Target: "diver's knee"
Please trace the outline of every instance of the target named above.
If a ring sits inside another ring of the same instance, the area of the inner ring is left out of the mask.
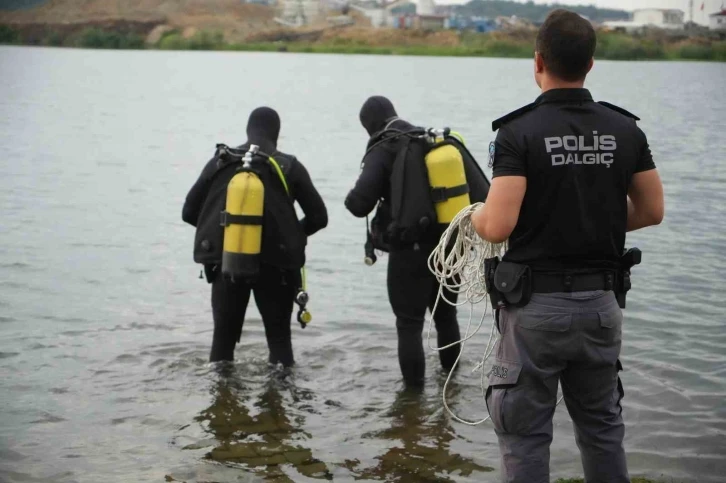
[[[418,332],[422,331],[424,322],[423,319],[419,319],[414,317],[397,315],[396,320],[396,327],[399,332]]]

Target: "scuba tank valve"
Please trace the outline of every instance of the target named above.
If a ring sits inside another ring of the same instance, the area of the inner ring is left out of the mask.
[[[449,136],[450,132],[450,128],[429,128],[426,132],[429,142],[433,144],[441,141],[445,138]]]
[[[252,144],[250,144],[248,151],[245,153],[242,159],[243,163],[243,168],[249,168],[251,164],[253,157],[253,155],[257,154],[259,151],[259,146]]]

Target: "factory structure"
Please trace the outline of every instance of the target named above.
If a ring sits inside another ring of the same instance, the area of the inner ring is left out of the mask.
[[[366,18],[372,28],[389,28],[435,30],[445,29],[474,30],[481,32],[504,29],[528,27],[534,23],[516,17],[487,18],[461,15],[457,15],[451,5],[437,5],[433,0],[244,0],[251,3],[260,3],[273,6],[276,12],[275,21],[283,26],[294,27],[327,24],[345,25],[354,23],[351,13]],[[601,25],[609,29],[633,32],[649,29],[658,29],[676,31],[686,29],[690,23],[716,30],[726,30],[726,11],[721,0],[683,0],[684,9],[648,8],[633,10],[630,20],[606,21]]]

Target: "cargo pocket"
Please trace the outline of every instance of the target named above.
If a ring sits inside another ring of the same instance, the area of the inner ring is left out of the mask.
[[[522,363],[497,359],[489,372],[488,381],[489,386],[486,393],[485,401],[494,427],[497,432],[504,433],[508,432],[505,424],[507,405],[507,394],[517,383],[522,367]]]
[[[617,310],[613,310],[608,312],[598,312],[598,316],[600,321],[601,328],[614,328],[622,324],[623,316],[622,311],[619,307]]]
[[[522,310],[518,313],[516,322],[513,323],[519,327],[532,330],[555,332],[565,332],[570,329],[572,322],[572,314],[566,313],[545,313],[527,310]]]
[[[622,339],[622,326],[623,316],[621,308],[618,308],[613,310],[605,312],[598,312],[599,321],[600,321],[601,336],[607,344],[616,343],[620,343]]]

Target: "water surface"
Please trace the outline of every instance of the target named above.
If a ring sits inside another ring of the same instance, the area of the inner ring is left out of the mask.
[[[493,119],[533,100],[538,94],[528,60],[236,53],[96,51],[2,47],[0,51],[0,215],[0,479],[11,482],[246,481],[498,481],[498,447],[490,422],[474,428],[453,421],[441,406],[442,375],[434,351],[428,351],[426,392],[419,396],[403,393],[396,356],[395,326],[385,291],[385,257],[371,269],[363,264],[364,225],[345,211],[342,201],[356,178],[366,139],[357,117],[362,102],[371,94],[389,95],[402,115],[415,123],[451,127],[463,133],[484,169]],[[725,283],[726,263],[726,171],[723,147],[726,107],[722,100],[726,65],[693,63],[602,63],[598,61],[589,84],[597,99],[620,105],[640,116],[666,188],[667,214],[662,226],[628,235],[628,245],[642,248],[645,262],[634,270],[634,289],[628,297],[622,351],[627,452],[631,473],[673,481],[717,482],[726,471],[726,380]],[[293,326],[296,368],[287,378],[267,366],[262,321],[251,306],[234,367],[220,373],[206,364],[212,329],[209,287],[192,261],[193,230],[179,219],[184,197],[218,142],[242,143],[248,113],[260,104],[274,107],[282,114],[281,150],[295,153],[305,164],[329,207],[330,226],[310,240],[308,262],[313,322],[306,330]],[[467,345],[462,370],[451,387],[450,404],[463,416],[473,420],[487,414],[476,375],[469,375],[487,341],[485,330]],[[563,405],[556,410],[552,478],[582,474],[570,420]]]

